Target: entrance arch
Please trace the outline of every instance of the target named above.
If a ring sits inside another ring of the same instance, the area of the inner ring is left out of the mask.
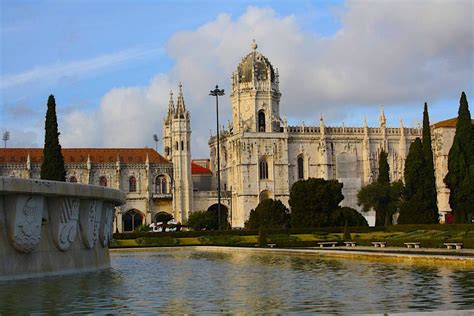
[[[140,211],[135,209],[132,209],[128,211],[122,216],[122,223],[123,231],[126,232],[131,232],[135,231],[135,229],[139,228],[143,223],[144,216]]]

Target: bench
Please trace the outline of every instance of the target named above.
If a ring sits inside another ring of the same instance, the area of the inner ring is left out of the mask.
[[[268,243],[267,246],[268,247],[272,248],[276,246],[276,244],[274,243]],[[256,247],[260,247],[257,243],[255,246]]]
[[[462,249],[463,245],[463,243],[444,243],[444,244],[447,248],[448,249],[453,249],[454,246],[455,248],[456,249]]]
[[[356,242],[344,242],[347,247],[354,247],[358,244]]]
[[[375,247],[380,247],[382,248],[386,246],[386,242],[372,242],[372,245]]]
[[[336,241],[332,242],[318,242],[319,247],[322,248],[326,246],[336,247],[335,246],[339,243]]]
[[[406,243],[403,244],[408,248],[420,248],[420,242],[408,242]]]

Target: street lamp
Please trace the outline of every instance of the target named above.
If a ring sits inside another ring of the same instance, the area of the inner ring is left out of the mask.
[[[218,222],[219,231],[221,228],[221,222],[220,224],[221,219],[220,215],[221,203],[221,196],[220,175],[220,147],[219,128],[219,124],[218,103],[218,97],[224,95],[224,89],[219,89],[217,84],[215,88],[215,89],[210,91],[210,96],[215,96],[216,98],[216,110],[217,132],[217,169],[218,191],[218,204],[217,208]]]
[[[155,150],[158,151],[157,148],[159,139],[157,135],[158,134],[153,134],[153,139],[155,142]]]

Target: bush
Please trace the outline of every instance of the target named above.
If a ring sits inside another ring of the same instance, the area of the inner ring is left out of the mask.
[[[285,228],[289,226],[290,218],[289,210],[280,200],[266,199],[259,203],[255,210],[251,210],[250,214],[249,219],[246,223],[246,228],[253,229],[257,229],[261,226],[268,228]]]
[[[179,244],[179,240],[175,238],[167,237],[150,237],[144,237],[136,239],[136,243],[140,246],[152,247],[159,246],[174,246]]]
[[[205,211],[198,211],[190,214],[187,223],[187,225],[195,231],[208,230],[210,229],[212,225],[212,221],[211,214]]]
[[[209,245],[221,245],[219,246],[235,245],[239,243],[241,239],[239,236],[231,235],[229,236],[223,235],[219,236],[211,236],[201,237],[198,239],[202,244]]]
[[[352,208],[348,207],[339,207],[332,211],[329,216],[328,221],[328,225],[332,227],[340,227],[345,226],[347,220],[347,226],[368,226],[367,222],[363,215],[362,215],[356,210]]]
[[[152,228],[145,224],[142,224],[142,225],[136,228],[135,231],[136,232],[148,232],[152,231]]]

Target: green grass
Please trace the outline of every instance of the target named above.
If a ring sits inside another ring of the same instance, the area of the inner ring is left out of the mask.
[[[417,229],[407,229],[406,227],[399,232],[392,228],[382,231],[351,232],[351,239],[362,246],[372,246],[372,242],[377,241],[383,241],[387,242],[387,246],[404,247],[404,242],[421,242],[421,247],[428,248],[444,248],[444,242],[463,242],[465,248],[474,248],[474,227],[467,226],[449,230],[444,227],[438,230],[438,225],[432,226],[424,225]],[[172,237],[172,235],[167,234],[162,236],[155,234],[148,237],[141,237],[134,239],[114,239],[111,243],[111,248],[130,247],[149,247],[172,246],[219,245],[224,246],[254,246],[257,242],[257,235],[247,235],[239,233],[234,235],[228,234],[222,234],[195,236],[188,235]],[[296,234],[276,233],[267,235],[267,242],[274,243],[279,247],[306,247],[317,246],[317,242],[328,241],[343,241],[343,234],[338,232],[318,231],[311,233]]]

